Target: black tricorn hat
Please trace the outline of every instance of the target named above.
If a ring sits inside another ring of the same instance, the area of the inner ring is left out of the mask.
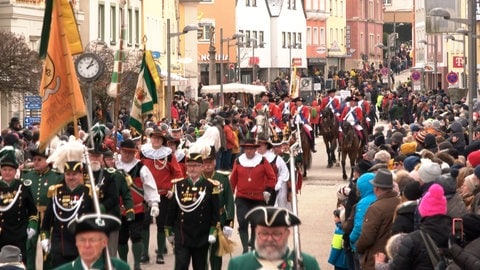
[[[66,161],[64,167],[64,171],[71,171],[78,172],[82,172],[83,168],[83,165],[81,161]]]
[[[270,227],[284,227],[284,226],[288,227],[298,225],[302,223],[299,218],[285,208],[274,207],[268,206],[259,206],[249,211],[245,216],[247,220],[256,225],[260,225]]]
[[[189,153],[187,157],[187,162],[192,162],[203,163],[203,158],[201,153]]]
[[[327,93],[335,92],[338,91],[334,88],[330,89],[329,90],[328,88]]]
[[[104,214],[97,214],[94,213],[90,214],[85,214],[79,217],[78,216],[74,219],[68,223],[68,229],[75,235],[79,233],[84,232],[96,231],[105,233],[107,236],[111,232],[119,229],[121,222],[118,218],[112,215]]]
[[[293,102],[302,101],[300,102],[305,102],[304,98],[302,97],[297,97],[293,99]]]
[[[129,151],[136,151],[137,149],[136,145],[134,141],[130,139],[128,139],[122,142],[121,141],[120,147],[121,149]]]
[[[259,96],[262,97],[264,96],[271,97],[271,94],[269,92],[265,91],[263,92],[261,92]]]

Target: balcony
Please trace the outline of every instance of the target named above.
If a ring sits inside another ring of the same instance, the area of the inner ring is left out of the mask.
[[[312,9],[306,11],[307,16],[307,20],[318,21],[326,21],[329,16],[330,16],[330,12],[328,12],[324,10],[312,10]]]

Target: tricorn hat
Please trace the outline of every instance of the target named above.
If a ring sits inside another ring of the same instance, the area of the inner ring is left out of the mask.
[[[334,88],[330,89],[328,89],[327,92],[328,93],[336,92],[337,90]]]
[[[269,92],[265,91],[263,92],[261,92],[259,96],[261,97],[265,96],[270,97],[271,95]]]
[[[75,235],[79,233],[86,232],[95,231],[102,232],[108,235],[113,231],[118,230],[122,222],[116,217],[112,215],[104,214],[97,214],[93,213],[91,214],[85,214],[72,220],[68,224],[68,229]]]
[[[241,148],[242,147],[253,147],[255,148],[259,146],[255,139],[247,139],[240,143]]]
[[[190,152],[189,152],[187,156],[186,162],[188,163],[189,162],[203,163],[203,157],[202,153]]]
[[[303,97],[297,97],[293,99],[293,102],[295,102],[299,101],[304,102],[305,101]]]
[[[260,225],[270,227],[288,227],[298,225],[302,223],[299,218],[285,208],[274,207],[268,206],[259,206],[251,210],[245,215],[245,219],[256,225]]]

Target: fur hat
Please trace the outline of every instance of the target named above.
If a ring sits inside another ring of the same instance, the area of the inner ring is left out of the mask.
[[[408,143],[403,143],[400,147],[400,153],[405,155],[412,154],[416,152],[417,144],[416,142],[410,142]]]
[[[445,215],[447,212],[447,201],[444,195],[444,191],[440,184],[433,184],[428,190],[421,200],[418,209],[419,212],[422,217],[426,217],[438,215]]]

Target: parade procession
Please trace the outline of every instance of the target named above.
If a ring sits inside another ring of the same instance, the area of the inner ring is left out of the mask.
[[[15,0],[0,2],[0,13],[11,9],[13,25],[27,25],[27,13],[33,14],[26,34],[3,29],[4,18],[0,16],[0,64],[0,269],[50,270],[55,269],[149,270],[153,269],[198,270],[283,269],[287,270],[480,269],[480,103],[477,82],[475,1],[420,0],[348,1],[306,0],[240,0],[236,1],[216,0]],[[449,20],[465,26],[453,30]],[[15,10],[29,10],[20,16]],[[469,62],[466,67],[467,45]]]

